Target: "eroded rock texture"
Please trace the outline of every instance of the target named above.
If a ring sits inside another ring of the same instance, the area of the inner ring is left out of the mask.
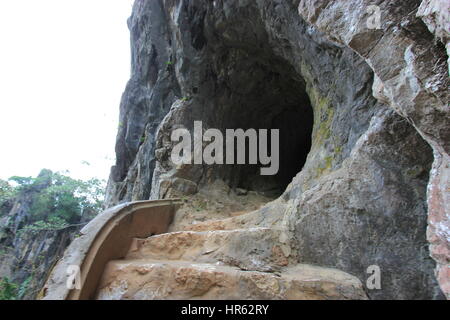
[[[297,263],[337,268],[356,276],[365,284],[368,266],[377,265],[381,268],[382,286],[381,290],[366,290],[370,298],[417,299],[443,298],[436,275],[444,292],[448,295],[449,233],[448,173],[449,169],[448,68],[445,48],[418,16],[419,1],[346,1],[312,0],[276,1],[136,0],[129,23],[132,37],[132,75],[122,99],[119,131],[116,145],[117,163],[112,169],[108,189],[108,205],[124,201],[193,194],[217,181],[224,181],[229,187],[250,190],[269,196],[282,195],[279,199],[239,219],[250,225],[278,230],[284,254]],[[171,130],[182,127],[192,130],[195,120],[202,120],[204,128],[279,128],[281,132],[281,170],[275,177],[260,177],[257,166],[187,165],[176,167],[170,162]],[[378,28],[368,27],[370,5],[377,5],[381,14]],[[428,215],[428,237],[431,244],[431,253],[437,264],[431,259],[426,233]],[[424,9],[419,10],[420,16],[429,16]]]
[[[19,287],[15,299],[35,299],[54,265],[63,254],[66,248],[74,238],[80,227],[76,225],[60,229],[36,230],[26,230],[25,227],[33,224],[37,219],[32,208],[41,193],[51,185],[51,181],[45,179],[48,172],[43,169],[39,176],[42,180],[34,186],[19,192],[4,215],[0,215],[0,280],[7,279]],[[86,221],[85,217],[80,217],[80,223]]]

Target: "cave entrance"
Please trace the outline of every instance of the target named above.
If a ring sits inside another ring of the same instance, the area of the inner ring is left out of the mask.
[[[302,169],[305,163],[311,147],[311,140],[313,125],[313,112],[308,100],[300,99],[293,104],[274,106],[280,113],[255,113],[260,122],[256,121],[252,127],[248,126],[244,129],[254,128],[255,129],[279,129],[279,166],[278,171],[274,176],[266,175],[261,175],[260,168],[267,166],[259,165],[234,165],[233,171],[234,185],[236,187],[256,191],[270,197],[276,197],[281,195],[291,181]],[[247,153],[246,158],[246,164],[249,160],[248,151],[249,147],[247,143],[246,148]],[[270,154],[270,137],[268,140],[269,145],[268,149]],[[270,122],[270,126],[266,125]]]
[[[238,129],[279,129],[279,169],[277,174],[272,176],[264,176],[260,174],[260,168],[266,165],[228,165],[225,180],[234,188],[241,188],[256,191],[267,196],[276,197],[282,194],[290,182],[302,169],[306,161],[311,145],[314,118],[311,103],[306,91],[304,81],[290,64],[273,56],[265,57],[265,60],[248,58],[239,62],[234,61],[234,67],[229,78],[224,86],[231,91],[231,97],[221,116],[223,128]],[[248,153],[246,163],[249,163]],[[247,140],[246,150],[249,148]]]

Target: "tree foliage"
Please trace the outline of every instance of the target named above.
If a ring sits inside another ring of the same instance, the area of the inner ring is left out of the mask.
[[[0,279],[0,300],[16,300],[18,288],[18,285],[12,282],[7,278],[2,278],[4,279]]]
[[[94,217],[101,209],[103,205],[105,182],[98,179],[92,179],[85,181],[72,178],[65,173],[51,171],[44,168],[36,178],[15,176],[7,180],[0,180],[0,214],[9,214],[7,219],[3,219],[0,228],[0,242],[4,248],[8,248],[18,239],[29,241],[39,235],[44,231],[67,231],[71,234]],[[0,279],[0,300],[6,300],[23,299],[30,292],[34,292],[41,279],[34,273],[35,265],[44,259],[46,252],[40,251],[36,258],[30,259],[23,264],[17,264],[21,268],[20,273],[15,274],[12,280],[6,278]],[[8,250],[1,249],[0,256],[10,254]],[[44,236],[50,239],[58,239],[45,233]]]
[[[0,178],[0,216],[1,216],[7,212],[16,194],[16,190],[14,188],[8,181],[2,180]]]
[[[31,219],[30,223],[27,227],[31,230],[50,229],[59,229],[65,226],[79,222],[82,216],[87,221],[100,210],[102,206],[104,189],[104,181],[97,179],[91,179],[86,181],[75,179],[61,173],[43,169],[37,178],[13,176],[7,181],[0,180],[0,207],[7,201],[22,194],[28,194],[32,200],[30,206]]]
[[[0,300],[18,300],[22,299],[25,295],[31,282],[33,281],[33,277],[30,275],[29,277],[24,280],[22,284],[18,285],[17,283],[12,282],[9,278],[5,277],[2,279],[0,279]]]

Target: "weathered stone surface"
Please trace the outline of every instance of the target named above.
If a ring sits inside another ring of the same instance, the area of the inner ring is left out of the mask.
[[[372,5],[373,1],[354,1],[338,2],[307,0],[301,0],[298,12],[320,30],[333,40],[347,45],[364,57],[376,74],[378,83],[376,88],[381,89],[382,93],[375,91],[374,94],[379,100],[387,103],[401,115],[410,121],[426,141],[433,147],[435,158],[429,188],[430,192],[428,200],[430,221],[429,237],[432,241],[432,248],[440,248],[438,255],[432,251],[432,255],[438,263],[437,271],[443,291],[449,298],[448,281],[441,275],[447,273],[450,258],[448,254],[449,242],[448,235],[450,204],[446,195],[448,191],[442,183],[436,183],[437,180],[445,179],[445,168],[449,167],[448,156],[450,148],[449,104],[450,98],[447,56],[442,47],[435,44],[432,35],[427,32],[423,23],[416,15],[422,18],[432,32],[446,44],[448,40],[449,21],[448,2],[444,1],[381,2],[377,4],[382,14],[380,29],[368,29],[367,18],[367,8]],[[447,230],[435,233],[434,225],[442,225],[441,230]],[[345,16],[338,14],[346,11]],[[442,199],[436,202],[436,198]]]
[[[427,235],[431,245],[430,250],[433,257],[438,263],[436,270],[436,275],[443,291],[449,300],[450,296],[450,202],[449,193],[450,187],[450,160],[448,154],[435,150],[435,158],[428,188],[428,195],[429,214]],[[446,47],[448,59],[449,76],[450,74],[450,2],[443,0],[423,0],[416,15],[424,21],[428,28]]]
[[[449,209],[447,180],[449,143],[449,81],[445,50],[434,38],[417,14],[427,19],[429,11],[419,9],[420,1],[377,1],[362,0],[340,1],[320,0],[268,1],[147,1],[137,0],[130,21],[132,36],[133,72],[121,105],[121,121],[116,148],[118,164],[112,169],[108,195],[108,204],[134,199],[163,198],[195,189],[175,186],[197,186],[197,191],[206,188],[218,180],[224,181],[230,189],[240,188],[271,195],[283,193],[281,198],[249,214],[184,225],[181,230],[200,231],[257,227],[283,229],[279,239],[298,262],[337,268],[355,275],[364,283],[369,265],[379,265],[382,273],[382,290],[368,290],[370,298],[417,299],[443,298],[434,274],[435,263],[430,259],[426,234],[428,209],[429,213],[428,236],[442,289],[448,293],[448,233]],[[282,128],[285,133],[280,151],[282,172],[274,178],[262,179],[251,166],[174,165],[169,161],[172,145],[170,134],[173,129],[186,128],[192,132],[194,120],[202,120],[205,128]],[[381,14],[380,29],[368,29],[368,6],[379,5]]]
[[[209,225],[210,231],[178,231],[142,238],[134,238],[126,255],[120,260],[110,261],[103,272],[97,292],[97,299],[367,299],[361,282],[356,278],[339,270],[308,265],[299,265],[286,240],[286,230],[276,228],[277,224],[267,227],[250,227],[258,223],[255,214],[261,211],[240,214],[231,218],[240,219],[242,230],[225,221],[230,219],[220,220],[230,229],[226,230],[213,229],[218,225],[213,223]],[[195,212],[190,217],[202,216],[202,211],[209,211],[207,206]],[[173,223],[172,229],[179,229],[183,227],[182,219]],[[222,193],[226,188],[218,188],[210,193]],[[184,203],[184,209],[192,208],[190,203]],[[220,182],[216,186],[224,186]]]
[[[263,299],[317,300],[330,299],[367,299],[359,279],[336,270],[307,266],[309,265],[298,266],[281,275],[253,271],[249,272],[226,266],[175,261],[133,260],[135,261],[112,261],[107,266],[97,299],[130,299],[143,300],[166,299],[234,299],[238,300]]]
[[[434,287],[434,280],[430,274],[426,277],[426,271],[434,267],[425,246],[425,194],[426,180],[419,177],[426,175],[429,170],[430,156],[428,146],[422,142],[412,128],[401,118],[387,110],[373,119],[368,131],[360,138],[349,158],[345,160],[341,168],[317,180],[314,186],[302,192],[299,198],[288,201],[288,206],[297,207],[298,213],[290,218],[295,230],[296,245],[299,249],[299,260],[329,266],[334,266],[363,278],[369,265],[378,265],[382,272],[382,289],[378,292],[387,296],[386,291],[391,292],[391,298],[403,299],[410,298],[420,298],[422,286],[429,288]],[[301,186],[305,178],[301,172],[297,183]],[[415,273],[404,272],[414,268]],[[396,139],[401,139],[403,143],[397,144]],[[417,156],[421,149],[422,160]]]
[[[450,298],[450,221],[449,217],[450,197],[450,159],[448,155],[443,155],[435,154],[435,159],[431,173],[430,181],[428,187],[428,201],[429,211],[427,237],[430,243],[430,251],[433,257],[438,263],[436,269],[436,275],[444,293]]]
[[[172,188],[169,193],[176,196],[183,197],[185,203],[177,212],[174,222],[170,227],[170,231],[179,231],[194,230],[190,228],[200,227],[204,222],[208,224],[214,221],[227,221],[226,219],[240,216],[251,211],[256,211],[273,199],[254,192],[249,193],[245,196],[238,196],[230,187],[220,180],[217,180],[209,184],[199,190],[197,194],[187,197],[185,195],[175,192]],[[231,222],[228,229],[236,229]],[[212,230],[218,230],[215,226]]]
[[[417,16],[421,18],[425,23],[430,31],[446,46],[447,56],[450,56],[450,3],[445,0],[423,0],[417,12]],[[449,76],[450,74],[450,57],[448,61],[449,67]]]
[[[148,258],[148,259],[193,261],[204,263],[211,263],[220,262],[246,270],[251,270],[265,272],[272,272],[281,268],[289,264],[289,257],[284,255],[281,248],[282,244],[278,242],[281,231],[268,228],[251,228],[249,229],[240,229],[217,231],[196,232],[190,231],[174,232],[153,237],[146,239],[135,239],[131,249],[126,259],[139,259]]]

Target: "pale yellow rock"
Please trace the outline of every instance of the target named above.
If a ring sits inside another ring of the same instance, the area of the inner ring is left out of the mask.
[[[99,286],[97,299],[270,299],[367,299],[362,284],[357,278],[338,270],[298,264],[296,257],[292,255],[289,234],[276,213],[284,204],[280,201],[275,201],[266,206],[266,211],[241,211],[237,214],[222,213],[222,219],[213,219],[220,216],[219,212],[210,216],[211,208],[217,208],[224,203],[218,195],[213,202],[211,197],[206,205],[201,205],[206,199],[202,194],[185,203],[181,211],[182,216],[178,217],[170,228],[171,232],[142,239],[134,239],[128,253],[123,260],[110,261],[105,270]],[[197,221],[204,219],[209,216],[211,220],[188,224],[188,220]],[[202,209],[196,210],[199,205]]]
[[[311,299],[315,300],[330,299],[367,299],[359,280],[341,271],[304,265],[300,265],[279,275],[268,273],[252,271],[243,271],[233,267],[177,261],[134,260],[126,261],[113,261],[108,264],[101,283],[97,298],[102,299],[241,299]]]
[[[214,263],[219,262],[238,267],[245,270],[266,271],[274,271],[289,264],[289,254],[285,254],[284,246],[277,242],[279,235],[279,231],[274,229],[264,228],[251,228],[247,229],[227,230],[221,230],[197,232],[192,231],[174,232],[151,237],[147,239],[135,239],[127,256],[126,259],[143,259],[178,260]]]

